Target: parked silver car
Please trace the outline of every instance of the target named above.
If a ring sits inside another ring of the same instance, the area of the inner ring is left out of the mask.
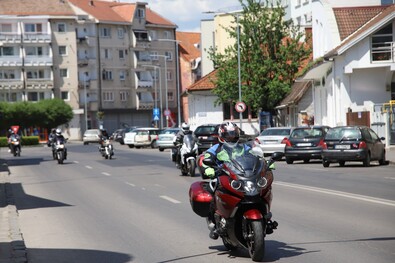
[[[292,127],[271,127],[264,130],[255,138],[255,142],[258,147],[259,145],[261,149],[262,149],[265,156],[271,155],[275,152],[280,152],[284,153],[285,147],[285,143],[284,139],[289,137],[293,129]]]
[[[160,151],[164,151],[164,149],[174,148],[175,147],[173,143],[175,137],[180,130],[180,128],[169,128],[162,130],[158,135],[158,139],[156,143],[159,150]]]
[[[100,138],[101,132],[99,129],[89,129],[85,131],[83,135],[83,143],[84,145],[88,145],[90,143],[98,143],[100,142]]]

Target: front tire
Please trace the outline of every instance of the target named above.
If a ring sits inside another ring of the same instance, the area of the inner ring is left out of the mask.
[[[60,152],[57,153],[58,164],[63,164],[64,158],[64,153],[60,151]]]
[[[370,165],[371,160],[370,153],[368,152],[364,161],[363,162],[363,166],[365,167],[369,167]]]
[[[383,151],[382,156],[379,160],[380,161],[378,161],[380,165],[385,165],[386,163],[386,155],[385,151]]]
[[[345,161],[339,161],[339,165],[342,167],[346,166],[345,165]]]
[[[286,158],[286,163],[289,164],[293,164],[294,160],[293,162],[293,159],[289,158]]]
[[[188,161],[188,169],[190,177],[194,177],[195,176],[196,164],[195,160],[193,159],[192,159]]]
[[[323,167],[329,167],[330,163],[329,161],[325,160],[322,161]]]
[[[251,259],[256,262],[260,262],[263,258],[265,254],[265,239],[263,223],[262,221],[251,221],[249,220],[243,219],[246,220],[245,225],[246,226],[244,230],[243,231],[243,235],[246,241],[247,246]]]

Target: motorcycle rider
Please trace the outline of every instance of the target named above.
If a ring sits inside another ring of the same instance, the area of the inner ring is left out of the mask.
[[[56,136],[56,129],[54,128],[52,128],[50,134],[48,136],[47,146],[50,147],[52,144]]]
[[[177,150],[176,148],[173,153],[175,156],[175,160],[177,168],[180,168],[181,164],[181,160],[180,147],[183,143],[184,136],[188,134],[192,134],[194,133],[190,130],[190,126],[188,123],[184,122],[183,122],[181,126],[181,129],[176,135],[173,142],[174,145],[177,146]]]
[[[214,179],[216,175],[215,169],[203,163],[205,159],[220,165],[222,162],[230,160],[230,157],[227,151],[222,147],[226,146],[232,150],[231,154],[233,158],[236,156],[241,156],[245,153],[252,149],[252,147],[246,144],[238,144],[240,136],[240,130],[238,126],[234,123],[229,121],[224,121],[219,127],[218,132],[218,136],[219,142],[211,147],[204,153],[203,160],[198,162],[199,170],[211,179]],[[210,209],[208,219],[208,227],[210,231],[209,237],[213,239],[218,239],[219,236],[216,229],[214,215],[215,211],[214,198],[210,204]]]
[[[20,136],[16,133],[15,133],[13,129],[9,129],[8,133],[9,131],[9,134],[7,140],[9,149],[8,152],[11,152],[11,142],[13,138],[15,138],[19,140],[20,140]]]
[[[62,134],[62,132],[60,128],[58,128],[55,130],[55,134],[54,141],[56,142],[58,140],[64,141],[65,142],[66,140]],[[64,159],[67,159],[67,148],[64,148]]]
[[[100,138],[99,145],[100,143],[99,150],[101,153],[104,149],[105,148],[104,143],[105,140],[110,139],[110,138],[108,134],[106,129],[100,129],[100,134],[99,136]]]

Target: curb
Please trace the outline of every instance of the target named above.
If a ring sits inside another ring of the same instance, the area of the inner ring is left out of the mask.
[[[0,160],[0,234],[0,263],[27,263],[27,253],[25,244],[18,222],[18,213],[12,192],[12,188],[9,177],[10,173],[7,164],[4,160]]]

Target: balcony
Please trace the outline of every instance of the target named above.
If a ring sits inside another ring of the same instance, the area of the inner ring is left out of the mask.
[[[26,88],[29,89],[52,89],[54,85],[53,84],[53,80],[49,79],[27,79],[26,82]]]
[[[154,105],[154,101],[151,93],[149,92],[140,92],[136,94],[136,109],[139,110],[146,110],[153,109]]]
[[[78,66],[83,67],[90,65],[94,65],[96,61],[96,59],[95,58],[91,58],[86,56],[84,57],[78,57]]]
[[[48,56],[26,56],[24,62],[25,62],[25,66],[52,66],[53,64],[52,57]]]
[[[372,43],[371,46],[371,56],[372,62],[395,62],[395,42],[384,42],[382,43]]]
[[[0,79],[0,90],[20,89],[23,89],[23,82],[22,80],[12,79]]]
[[[23,42],[28,43],[51,43],[51,36],[50,34],[42,33],[29,33],[23,35]]]
[[[0,66],[11,66],[13,67],[18,66],[22,66],[22,58],[19,56],[0,56]]]
[[[21,35],[16,33],[17,32],[1,32],[0,35],[0,42],[7,43],[7,44],[12,43],[21,43]]]
[[[82,45],[84,44],[90,46],[90,47],[95,46],[96,40],[94,37],[90,36],[86,36],[88,35],[84,36],[78,36],[78,40],[77,44],[81,44]]]

